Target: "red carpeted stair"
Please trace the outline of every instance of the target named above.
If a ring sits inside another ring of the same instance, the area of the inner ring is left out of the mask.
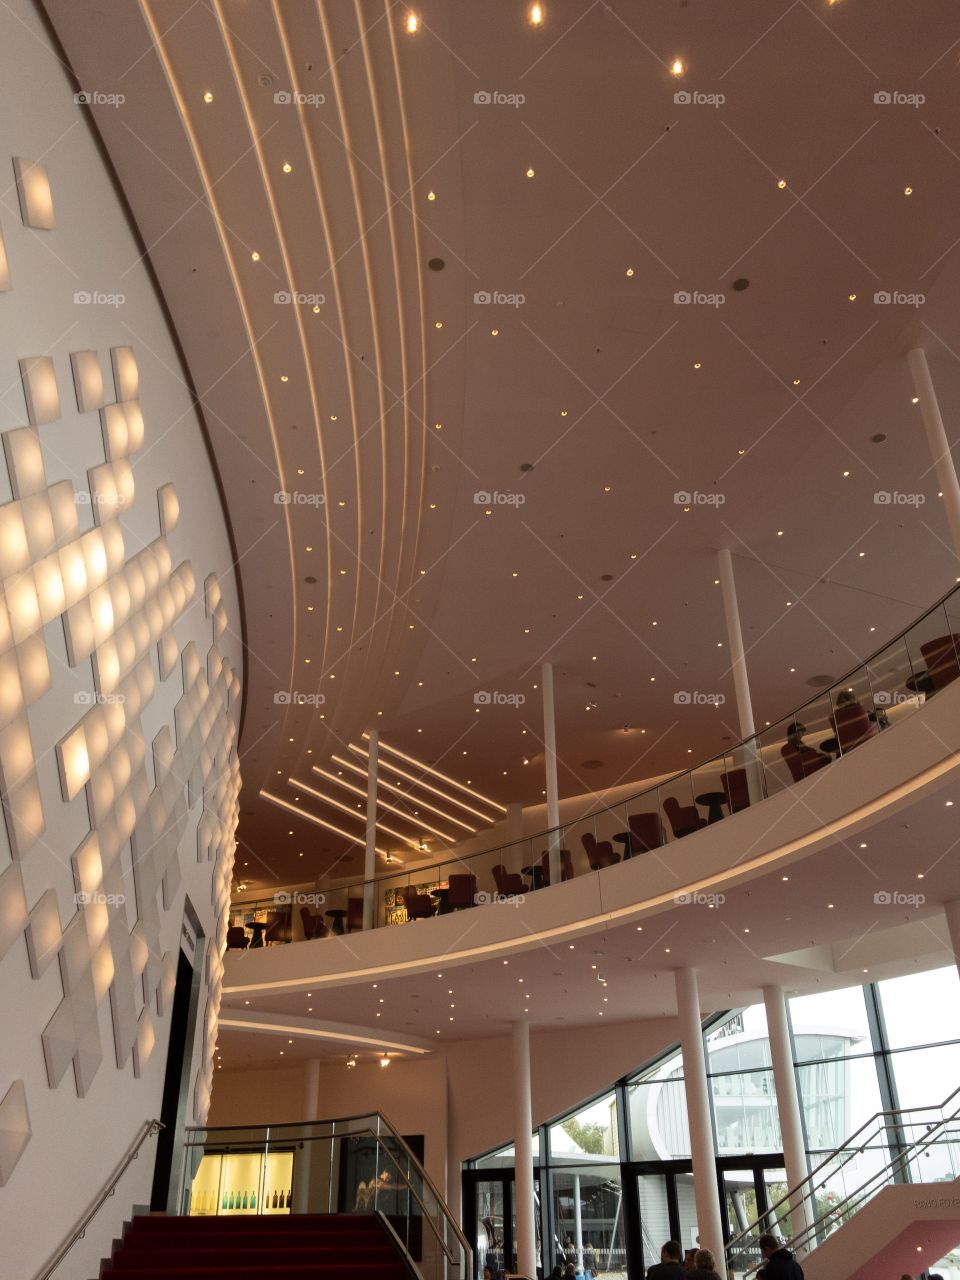
[[[102,1265],[101,1280],[242,1280],[249,1278],[288,1280],[341,1280],[348,1275],[351,1280],[409,1280],[405,1261],[379,1219],[373,1215],[347,1214],[339,1215],[286,1215],[202,1217],[141,1216],[133,1219],[111,1261]]]

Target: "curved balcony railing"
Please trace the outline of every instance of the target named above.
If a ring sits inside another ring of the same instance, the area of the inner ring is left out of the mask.
[[[228,949],[335,935],[362,927],[364,890],[373,883],[375,928],[506,900],[515,901],[550,884],[551,868],[565,880],[596,872],[621,860],[649,853],[805,780],[908,716],[960,676],[960,587],[956,586],[909,627],[841,678],[777,721],[727,751],[616,804],[602,807],[570,823],[506,845],[376,877],[375,881],[331,888],[281,890],[267,898],[232,907]]]

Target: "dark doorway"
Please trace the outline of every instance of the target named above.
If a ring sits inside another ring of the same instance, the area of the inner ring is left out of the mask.
[[[191,1058],[188,1047],[192,1040],[196,1019],[196,1008],[199,991],[199,975],[182,949],[179,954],[170,1028],[160,1119],[164,1127],[158,1135],[155,1167],[150,1206],[153,1211],[165,1211],[175,1190],[171,1185],[174,1168],[174,1157],[186,1111],[186,1100],[189,1087]]]

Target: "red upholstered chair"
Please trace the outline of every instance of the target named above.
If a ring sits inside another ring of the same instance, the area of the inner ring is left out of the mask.
[[[659,813],[645,812],[629,815],[628,820],[630,831],[630,845],[632,853],[645,852],[662,846],[665,842],[665,834]]]
[[[722,776],[723,788],[727,797],[728,807],[731,814],[750,806],[750,800],[747,779],[747,772],[745,767],[724,772]]]
[[[830,757],[805,744],[798,748],[793,744],[787,741],[781,748],[781,754],[790,769],[794,781],[798,782],[830,764]]]
[[[428,918],[435,915],[435,905],[433,899],[427,894],[418,892],[416,888],[410,886],[397,890],[397,894],[401,899],[407,911],[408,919],[412,920]]]
[[[926,662],[929,676],[933,683],[934,691],[944,687],[960,676],[960,660],[957,655],[960,651],[960,636],[954,634],[939,637],[921,645],[921,652]]]
[[[834,722],[837,732],[837,739],[842,752],[846,753],[881,732],[876,720],[871,720],[867,712],[859,702],[850,702],[836,707],[833,714]]]
[[[347,911],[346,926],[348,932],[359,931],[363,929],[363,899],[360,897],[348,897],[347,902]]]
[[[247,949],[249,941],[249,939],[243,927],[239,925],[228,926],[226,942],[227,949]]]
[[[566,849],[560,849],[561,881],[566,881],[574,878],[574,871],[571,852]],[[541,884],[547,887],[550,883],[549,851],[543,851],[540,862],[541,872]]]
[[[477,877],[472,874],[449,874],[447,904],[450,909],[458,910],[473,906],[477,889]]]
[[[316,915],[305,906],[300,906],[300,912],[305,940],[309,940],[328,936],[329,930],[320,916]]]
[[[613,850],[611,842],[607,841],[598,842],[592,833],[586,833],[581,836],[582,843],[592,870],[598,870],[619,862],[621,857]]]
[[[496,864],[492,870],[498,893],[503,896],[513,896],[527,893],[529,886],[518,873],[508,872],[502,865]]]
[[[670,822],[675,838],[681,838],[698,830],[706,824],[706,820],[702,818],[694,805],[682,806],[676,798],[671,796],[666,798],[663,802],[663,808]]]

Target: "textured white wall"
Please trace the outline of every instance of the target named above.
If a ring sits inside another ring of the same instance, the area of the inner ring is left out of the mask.
[[[238,599],[225,524],[200,427],[161,308],[71,85],[29,0],[13,0],[0,10],[0,223],[11,288],[0,292],[0,434],[41,451],[44,474],[31,481],[20,463],[20,493],[36,487],[39,495],[19,503],[10,453],[0,462],[0,625],[12,617],[15,640],[0,645],[0,778],[6,822],[0,833],[0,1181],[0,1275],[21,1278],[33,1276],[85,1208],[145,1120],[159,1114],[172,990],[185,899],[188,895],[206,933],[201,1002],[192,1060],[190,1121],[205,1113],[220,975],[218,941],[232,863],[237,790],[236,735],[242,665]],[[90,504],[88,470],[108,460],[98,409],[79,410],[71,370],[71,352],[96,351],[108,404],[121,398],[111,371],[111,348],[133,348],[145,436],[137,450],[137,409],[122,412],[135,437],[115,449],[115,479],[134,488],[126,509]],[[153,1140],[59,1276],[89,1280],[131,1205],[149,1198]],[[69,564],[67,547],[100,526],[111,558],[105,592],[90,598],[101,548],[87,540],[86,574],[68,616],[57,604],[56,570]],[[38,424],[33,437],[8,437],[30,421],[18,361],[51,356],[59,393],[59,416]],[[23,225],[12,158],[41,161],[49,173],[55,227],[46,231]],[[85,741],[91,781],[78,751],[79,791],[69,800],[62,794],[56,750],[86,714],[122,716],[91,728]],[[29,620],[36,566],[43,557],[55,581],[41,626]],[[157,490],[172,482],[180,503],[179,522],[162,539]],[[55,530],[49,528],[47,487],[65,480],[73,487]],[[91,655],[83,645],[85,599],[94,601],[95,647]],[[22,1121],[24,1098],[32,1135],[20,1155],[10,1134]],[[165,729],[170,756],[155,769],[153,741]],[[76,877],[83,871],[95,901],[78,903]],[[20,516],[26,519],[29,564],[24,571]],[[116,664],[134,670],[136,685],[116,679]],[[11,838],[15,812],[22,811],[19,841]],[[129,614],[125,643],[110,647]],[[39,953],[32,975],[27,939]],[[21,688],[31,705],[17,713]]]

